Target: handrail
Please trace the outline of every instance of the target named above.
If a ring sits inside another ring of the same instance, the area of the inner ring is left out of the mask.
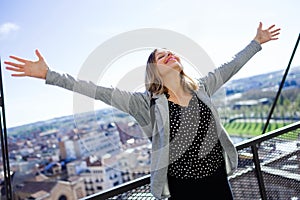
[[[100,195],[102,200],[107,199],[116,195],[121,194],[128,191],[132,190],[136,188],[150,183],[150,174],[149,174],[142,177],[136,179],[119,185],[107,190],[101,191],[92,195],[83,198],[80,200],[99,200]]]
[[[300,121],[293,123],[277,129],[273,130],[262,135],[256,136],[254,137],[238,143],[235,145],[237,150],[240,150],[250,146],[254,144],[259,144],[262,142],[278,136],[283,134],[297,129],[300,128]]]

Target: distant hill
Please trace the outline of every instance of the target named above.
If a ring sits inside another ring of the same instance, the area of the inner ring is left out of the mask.
[[[273,91],[277,91],[280,84],[282,80],[285,70],[279,70],[277,71],[271,72],[263,74],[253,76],[239,79],[235,79],[231,80],[227,83],[224,86],[226,93],[226,95],[232,95],[238,93],[242,93],[246,92],[250,90]],[[293,87],[300,88],[300,66],[296,66],[298,67],[291,67],[285,81],[284,86],[285,90],[287,88]]]
[[[19,126],[8,128],[7,131],[9,135],[22,135],[22,137],[26,137],[30,138],[35,134],[37,134],[51,130],[65,130],[63,131],[70,130],[76,128],[78,128],[77,125],[82,124],[93,122],[100,120],[105,121],[109,121],[111,120],[112,112],[115,119],[116,118],[120,118],[125,117],[128,115],[116,109],[112,108],[105,108],[100,110],[96,110],[95,112],[85,113],[76,115],[76,120],[74,120],[74,115],[68,115],[55,118],[43,121],[40,121]]]

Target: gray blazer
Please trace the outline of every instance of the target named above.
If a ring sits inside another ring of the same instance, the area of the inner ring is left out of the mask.
[[[91,82],[83,80],[78,80],[67,74],[61,74],[49,69],[46,78],[46,84],[55,85],[90,97],[94,99],[103,101],[103,102],[129,114],[134,117],[141,127],[144,133],[152,141],[151,166],[151,193],[158,199],[164,199],[170,197],[167,178],[167,170],[169,162],[169,115],[168,102],[165,95],[155,95],[151,96],[148,92],[134,92],[124,91],[117,88],[108,88],[96,85]],[[253,39],[243,50],[236,54],[232,60],[222,65],[205,76],[199,79],[199,89],[195,92],[200,100],[202,100],[211,110],[217,124],[216,128],[219,139],[223,148],[224,156],[226,163],[226,169],[229,176],[237,169],[238,160],[238,155],[235,147],[228,134],[222,125],[216,108],[211,99],[212,95],[235,74],[240,70],[243,65],[259,51],[261,50],[261,45]],[[153,109],[155,119],[151,122],[150,105],[151,98],[155,98],[155,103]]]

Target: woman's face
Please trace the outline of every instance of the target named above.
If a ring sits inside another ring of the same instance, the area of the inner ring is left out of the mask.
[[[159,73],[163,76],[164,76],[170,73],[175,73],[173,72],[180,73],[182,70],[182,65],[180,61],[180,58],[172,52],[168,50],[164,49],[158,49],[155,54],[155,58],[157,69],[158,67]]]

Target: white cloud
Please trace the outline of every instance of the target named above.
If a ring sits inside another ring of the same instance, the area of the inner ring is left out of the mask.
[[[7,22],[8,23],[1,24],[0,27],[0,39],[2,39],[6,37],[14,32],[18,31],[20,28],[19,26],[13,23]]]

